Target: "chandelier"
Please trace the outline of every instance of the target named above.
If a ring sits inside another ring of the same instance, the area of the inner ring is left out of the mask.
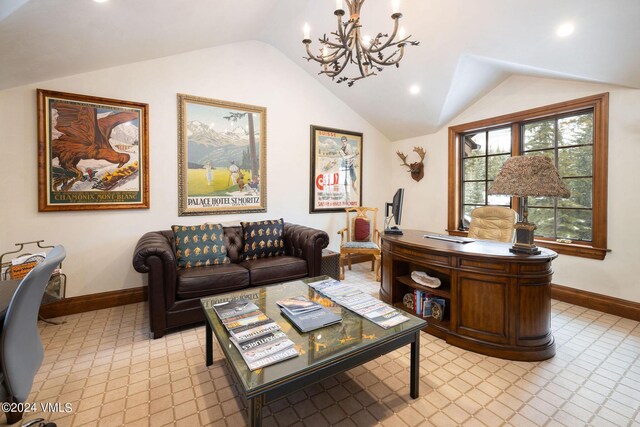
[[[345,13],[342,0],[336,0],[336,9],[334,13],[338,20],[338,28],[336,32],[332,32],[333,38],[329,39],[325,33],[319,41],[321,45],[320,52],[317,56],[311,53],[310,46],[312,42],[310,38],[310,26],[305,22],[304,31],[304,41],[308,61],[313,60],[321,64],[322,68],[319,74],[324,74],[334,79],[342,73],[348,64],[357,64],[358,74],[354,77],[341,76],[335,81],[338,83],[347,82],[348,86],[352,86],[356,81],[371,76],[376,75],[376,71],[383,72],[383,67],[395,65],[397,68],[404,54],[405,45],[418,45],[419,41],[410,40],[410,36],[405,36],[403,27],[399,29],[399,21],[402,15],[399,11],[399,0],[393,0],[393,12],[391,16],[394,22],[393,33],[389,34],[378,33],[374,38],[362,35],[362,26],[360,20],[360,10],[366,0],[346,0],[350,16],[348,21],[343,22],[343,17]]]

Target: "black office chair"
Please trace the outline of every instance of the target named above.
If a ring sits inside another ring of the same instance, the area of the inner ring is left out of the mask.
[[[55,268],[64,260],[66,253],[63,246],[58,245],[48,253],[44,261],[34,267],[22,280],[15,292],[7,309],[0,337],[0,401],[12,403],[25,402],[31,390],[36,373],[42,363],[44,351],[40,338],[38,327],[38,312],[46,286]],[[11,424],[18,422],[22,419],[23,412],[6,412],[7,422]]]

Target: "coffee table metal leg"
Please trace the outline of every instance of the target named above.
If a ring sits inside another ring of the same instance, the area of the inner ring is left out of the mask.
[[[419,366],[420,358],[419,354],[420,342],[420,331],[415,332],[415,340],[411,344],[410,384],[410,396],[415,399],[419,397]]]
[[[261,395],[249,399],[249,409],[250,427],[260,427],[262,424],[262,412],[263,396]]]
[[[213,335],[212,329],[208,321],[205,322],[206,330],[206,366],[211,366],[213,363],[213,339],[212,335]]]

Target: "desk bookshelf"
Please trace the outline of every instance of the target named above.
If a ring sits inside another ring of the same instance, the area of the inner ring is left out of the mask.
[[[552,260],[558,256],[555,252],[543,248],[540,255],[526,255],[509,253],[512,244],[480,240],[464,244],[424,238],[425,231],[405,230],[404,235],[383,235],[382,240],[382,273],[381,298],[386,302],[405,309],[402,301],[404,295],[417,289],[433,294],[446,300],[444,316],[442,320],[427,317],[428,325],[425,331],[446,340],[450,344],[483,354],[512,360],[531,361],[544,360],[555,356],[555,345],[551,329],[551,313],[550,286],[552,274]],[[442,283],[440,287],[433,289],[419,284],[411,279],[411,271],[423,271],[440,279]]]

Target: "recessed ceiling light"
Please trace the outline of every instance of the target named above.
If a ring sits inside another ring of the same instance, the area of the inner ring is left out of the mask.
[[[420,91],[420,87],[417,85],[412,85],[409,89],[410,93],[414,95],[417,95]]]
[[[570,35],[574,32],[575,28],[574,24],[570,22],[567,22],[562,24],[557,28],[556,32],[557,36],[561,37],[565,37]]]
[[[109,0],[93,0],[94,2],[99,3],[104,3],[108,1]]]

